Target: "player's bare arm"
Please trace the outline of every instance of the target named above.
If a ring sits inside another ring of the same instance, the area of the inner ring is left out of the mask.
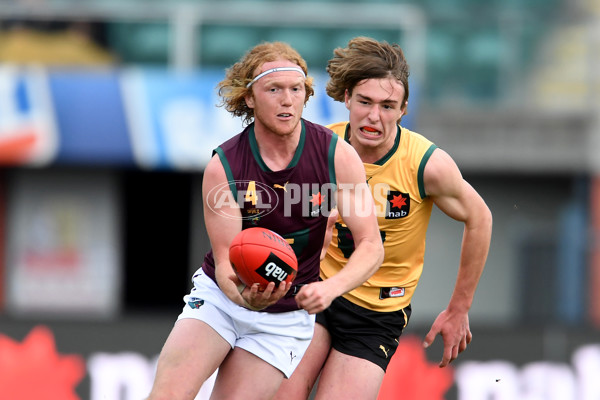
[[[348,262],[341,272],[328,280],[339,288],[341,295],[357,287],[369,278],[372,274],[376,272],[383,260],[383,247],[377,221],[374,203],[371,191],[367,183],[363,164],[354,148],[346,142],[339,140],[336,152],[336,175],[339,187],[337,200],[338,210],[344,221],[352,233],[355,245],[355,249]]]
[[[302,288],[297,297],[298,304],[310,313],[317,313],[328,307],[333,299],[357,287],[369,278],[379,267],[383,259],[383,248],[379,232],[372,195],[366,182],[364,167],[355,150],[348,144],[342,141],[338,141],[335,154],[336,176],[338,185],[337,198],[337,208],[345,223],[351,231],[355,242],[355,249],[346,266],[337,274],[324,281],[315,283]]]
[[[229,246],[235,236],[242,228],[242,222],[240,209],[228,187],[225,171],[217,155],[215,155],[208,163],[203,176],[203,197],[205,224],[211,243],[215,264],[215,275],[220,288],[236,304],[256,310],[264,308],[277,302],[288,291],[288,285],[281,285],[277,288],[273,282],[261,293],[256,286],[245,288],[238,279],[229,260]],[[224,192],[219,196],[210,196],[211,189],[216,187],[223,188]],[[223,194],[228,196],[227,201],[223,201]]]
[[[336,208],[332,209],[328,218],[327,226],[323,246],[321,253],[320,259],[323,260],[326,254],[329,245],[332,239],[333,233],[333,228],[339,214]]]
[[[490,244],[492,227],[492,214],[482,198],[462,176],[456,164],[448,154],[440,149],[436,149],[427,164],[424,173],[425,190],[440,210],[453,219],[464,223],[464,229],[458,273],[453,293],[446,309],[436,319],[424,342],[426,346],[430,345],[437,334],[441,335],[444,341],[444,352],[440,367],[445,366],[457,357],[459,353],[465,350],[472,337],[468,320],[468,312],[472,304],[475,291],[483,271]]]

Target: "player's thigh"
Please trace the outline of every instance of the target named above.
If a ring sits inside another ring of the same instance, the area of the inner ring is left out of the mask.
[[[278,369],[255,355],[236,346],[227,356],[219,368],[219,369],[212,393],[211,400],[260,400],[269,399],[273,397],[284,377],[283,373]]]
[[[193,399],[198,392],[203,382],[210,377],[231,349],[230,345],[207,324],[195,319],[184,318],[177,321],[165,343],[159,357],[155,380],[150,399],[158,398],[183,399]]]
[[[348,400],[375,400],[385,373],[382,368],[370,361],[360,358],[344,354],[332,349],[321,373],[317,389],[315,400],[341,399]]]
[[[320,323],[315,324],[313,337],[309,346],[301,361],[289,379],[284,379],[274,399],[275,400],[306,400],[310,394],[329,353],[331,342],[330,334],[327,331]]]

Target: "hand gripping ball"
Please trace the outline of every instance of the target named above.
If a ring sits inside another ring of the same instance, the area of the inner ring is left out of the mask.
[[[277,288],[282,281],[292,282],[296,276],[298,267],[296,255],[285,239],[278,234],[268,229],[259,227],[251,227],[243,230],[237,234],[230,245],[229,254],[230,261],[238,277],[247,287],[255,283],[260,283],[259,290],[264,290],[269,282],[275,282]]]

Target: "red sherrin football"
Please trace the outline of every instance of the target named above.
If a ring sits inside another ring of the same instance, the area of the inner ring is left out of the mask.
[[[264,290],[270,281],[275,282],[276,287],[283,281],[292,282],[296,276],[298,267],[296,255],[291,247],[284,238],[269,229],[258,227],[246,228],[238,233],[231,243],[229,251],[229,258],[238,277],[247,287],[255,283],[261,284],[259,290]]]

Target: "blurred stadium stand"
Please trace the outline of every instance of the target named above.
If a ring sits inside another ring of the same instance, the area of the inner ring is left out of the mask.
[[[36,62],[50,68],[50,88],[63,90],[61,99],[75,98],[76,106],[57,110],[58,126],[69,112],[96,118],[88,130],[84,118],[70,125],[80,143],[58,154],[69,162],[22,165],[0,150],[0,217],[5,217],[3,243],[6,254],[0,268],[0,332],[23,334],[34,322],[65,319],[81,332],[87,328],[72,321],[91,319],[135,325],[131,330],[142,333],[145,316],[156,336],[165,335],[177,314],[192,271],[199,266],[209,245],[202,223],[202,209],[198,203],[202,170],[163,163],[171,154],[159,154],[143,163],[130,154],[135,142],[121,144],[123,154],[94,157],[130,127],[118,107],[149,118],[129,94],[153,82],[149,99],[168,91],[168,72],[179,78],[172,84],[186,88],[186,77],[205,74],[216,77],[251,47],[264,40],[286,40],[306,58],[311,73],[321,77],[334,48],[345,45],[351,37],[363,35],[402,44],[411,67],[410,127],[428,137],[454,157],[469,182],[484,196],[494,215],[494,234],[489,260],[470,315],[477,342],[464,356],[467,361],[503,357],[502,346],[511,347],[510,361],[518,366],[541,359],[567,362],[575,347],[589,342],[600,327],[600,15],[600,0],[401,0],[288,0],[284,1],[262,0],[0,0],[0,67],[12,77],[14,65]],[[69,196],[59,188],[79,185],[72,196],[77,200],[93,197],[96,180],[117,194],[113,214],[119,228],[118,310],[95,316],[65,313],[33,314],[9,301],[17,240],[10,237],[19,221],[30,221],[15,192],[32,196],[31,206],[45,207],[43,190],[26,191],[27,182],[55,178],[63,184],[48,189],[54,196]],[[434,210],[430,227],[425,271],[413,302],[412,332],[424,332],[449,299],[456,273],[462,227]],[[506,340],[516,330],[538,346],[532,356],[526,346],[516,350]],[[238,129],[210,108],[216,123],[205,128],[213,133]],[[93,83],[85,90],[60,89],[72,79],[87,79],[85,72],[92,72]],[[171,124],[191,115],[197,104],[188,101],[179,105],[185,114],[167,114]],[[162,336],[139,351],[152,355],[162,344]],[[94,152],[85,153],[82,146],[92,141]],[[0,134],[5,123],[0,100]],[[30,42],[32,51],[25,53],[20,44]],[[213,106],[215,98],[209,98],[202,107]],[[96,97],[104,106],[85,102]],[[193,90],[204,87],[192,78]],[[55,332],[69,332],[60,323]],[[497,343],[486,348],[480,340]],[[162,288],[149,296],[148,288]]]
[[[4,1],[0,15],[3,19],[89,21],[101,24],[103,45],[116,55],[121,65],[168,65],[180,68],[203,66],[223,67],[235,62],[242,52],[260,41],[276,39],[288,41],[300,50],[312,68],[324,68],[333,48],[344,45],[353,36],[364,35],[401,43],[406,49],[415,75],[426,76],[423,95],[427,103],[440,104],[450,99],[476,104],[514,102],[521,97],[513,95],[539,71],[531,72],[539,49],[549,45],[548,35],[557,32],[556,23],[568,8],[567,3],[557,0],[545,1],[474,1],[466,0],[413,2],[370,1],[367,8],[359,1],[296,1],[278,2],[242,0],[214,1],[89,0],[76,2],[56,1]],[[337,17],[343,7],[344,18]]]

